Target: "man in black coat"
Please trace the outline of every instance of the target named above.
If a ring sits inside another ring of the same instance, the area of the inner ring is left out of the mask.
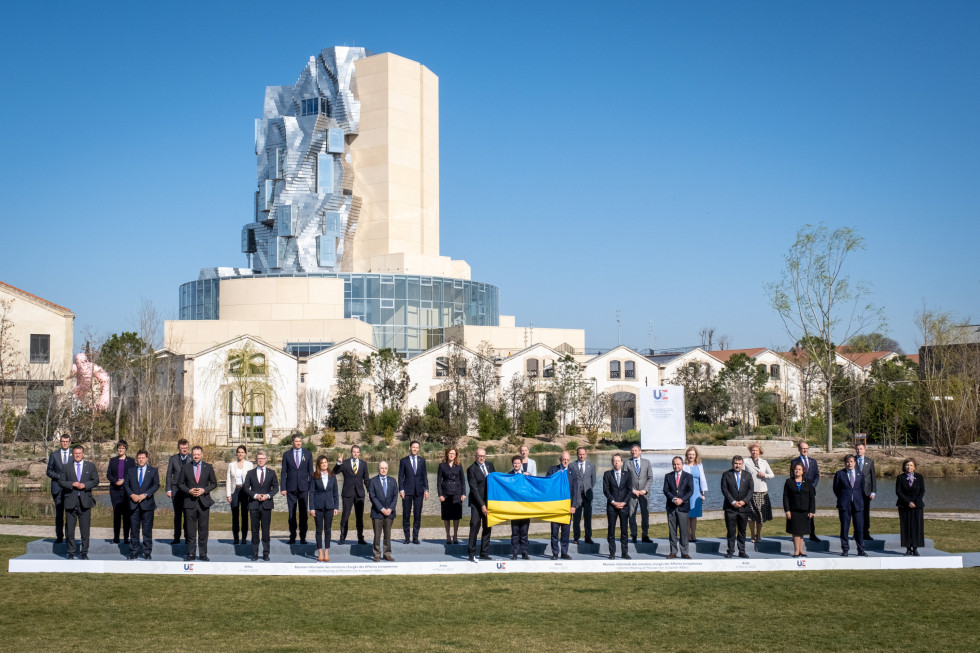
[[[91,510],[95,503],[91,490],[99,484],[97,471],[94,463],[84,460],[84,448],[76,444],[72,449],[72,461],[62,467],[62,473],[59,483],[64,492],[65,526],[67,545],[67,559],[74,559],[76,550],[75,533],[75,524],[79,525],[81,541],[78,558],[87,561],[88,555],[91,514]]]
[[[148,452],[142,448],[136,455],[136,465],[127,472],[124,481],[124,491],[129,502],[130,536],[130,560],[138,559],[140,534],[142,528],[142,552],[145,559],[150,560],[152,549],[152,532],[156,506],[153,494],[160,488],[159,474],[157,469],[148,465]]]
[[[798,445],[800,456],[791,461],[790,468],[792,471],[793,466],[798,463],[804,466],[804,479],[808,481],[816,489],[820,477],[818,464],[816,460],[808,456],[809,446],[806,441],[801,441]],[[810,518],[810,540],[814,542],[821,542],[815,532],[815,522],[812,516]]]
[[[299,513],[298,527],[301,544],[306,544],[306,539],[308,528],[308,520],[309,488],[313,473],[313,461],[311,452],[303,448],[303,435],[295,432],[292,437],[292,449],[283,454],[282,462],[281,489],[282,495],[287,497],[287,503],[289,535],[289,544],[294,544],[297,537],[297,509]]]
[[[62,543],[64,536],[64,507],[63,500],[65,492],[59,482],[62,475],[62,467],[72,461],[72,454],[70,448],[71,437],[66,433],[60,436],[60,448],[50,454],[46,470],[46,474],[51,483],[51,493],[55,508],[55,516],[56,544]]]
[[[166,494],[172,501],[174,513],[174,533],[171,545],[179,544],[182,530],[182,522],[184,515],[183,503],[186,496],[178,487],[178,478],[184,465],[190,461],[189,444],[186,439],[181,438],[178,442],[178,452],[169,457],[166,473],[165,482]]]
[[[736,544],[736,530],[739,558],[748,558],[745,548],[745,533],[751,508],[749,503],[752,495],[753,483],[751,474],[743,470],[743,458],[735,455],[732,460],[732,469],[723,473],[721,481],[721,490],[724,497],[724,513],[727,535],[727,551],[725,557],[729,558],[733,557]]]
[[[354,444],[351,448],[351,458],[345,461],[341,453],[332,471],[335,476],[339,473],[343,475],[344,482],[341,494],[342,502],[342,508],[339,544],[344,544],[347,536],[350,513],[354,511],[357,536],[357,543],[361,545],[367,544],[363,534],[363,517],[365,497],[369,482],[369,476],[366,463],[359,460],[360,452],[360,447]]]
[[[252,561],[258,561],[260,537],[263,545],[263,560],[270,561],[270,552],[271,538],[270,534],[271,522],[271,516],[274,506],[273,498],[280,486],[275,471],[265,466],[268,458],[266,451],[260,450],[256,456],[256,467],[248,471],[243,484],[243,488],[250,498],[248,506],[252,532]]]
[[[615,536],[617,520],[620,524],[622,552],[621,559],[632,559],[628,552],[628,521],[630,509],[630,497],[633,496],[631,480],[623,466],[622,456],[617,453],[612,456],[613,469],[606,471],[603,476],[603,492],[607,500],[606,510],[608,527],[607,538],[609,549],[609,559],[615,559],[616,543]]]
[[[864,547],[863,533],[864,529],[864,478],[861,472],[856,469],[856,459],[854,455],[848,454],[845,458],[845,468],[836,473],[833,482],[833,490],[837,500],[837,506],[841,528],[840,537],[842,551],[841,556],[847,556],[849,550],[848,531],[853,520],[853,535],[858,551],[858,556],[867,556]]]
[[[673,471],[665,475],[664,482],[662,490],[666,498],[666,510],[669,536],[670,552],[667,559],[675,559],[680,552],[681,558],[688,559],[692,558],[688,552],[688,535],[689,531],[688,516],[690,509],[690,500],[693,494],[693,477],[690,473],[683,471],[684,460],[679,456],[675,456],[672,461]],[[680,543],[678,547],[678,530]]]
[[[410,540],[410,514],[414,509],[414,518],[411,522],[411,542],[415,544],[421,543],[418,538],[421,525],[421,516],[423,500],[428,498],[429,492],[426,463],[425,459],[419,455],[420,445],[419,441],[412,441],[410,445],[410,455],[405,457],[400,460],[397,482],[400,489],[400,495],[402,499],[403,511],[402,517],[404,536],[404,543],[408,544]]]
[[[471,510],[468,549],[468,557],[471,562],[475,562],[477,534],[480,534],[480,560],[490,560],[489,552],[491,529],[487,521],[487,476],[495,471],[493,464],[486,461],[486,451],[482,448],[477,448],[475,461],[467,470],[467,481],[469,485],[468,502]]]

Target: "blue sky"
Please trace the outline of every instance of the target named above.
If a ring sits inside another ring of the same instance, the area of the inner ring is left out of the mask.
[[[502,313],[517,315],[518,324],[585,328],[589,348],[617,343],[616,310],[622,310],[622,343],[646,348],[651,320],[657,348],[699,343],[699,329],[711,325],[738,347],[786,345],[790,340],[768,302],[763,285],[778,278],[783,256],[803,223],[852,226],[867,239],[867,249],[854,256],[848,271],[873,285],[872,300],[884,308],[888,332],[908,351],[919,343],[912,317],[924,304],[976,319],[980,285],[976,250],[980,235],[980,2],[695,2],[320,3],[288,2],[288,14],[275,3],[18,3],[6,7],[0,37],[5,201],[0,279],[73,309],[77,337],[86,326],[104,335],[130,328],[142,296],[173,318],[179,284],[196,278],[200,267],[241,264],[239,228],[250,219],[255,179],[253,120],[260,115],[265,85],[293,84],[309,56],[330,45],[355,45],[419,60],[441,78],[441,253],[470,262],[474,278],[500,286]]]

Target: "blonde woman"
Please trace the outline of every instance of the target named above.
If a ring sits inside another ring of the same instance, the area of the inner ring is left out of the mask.
[[[763,451],[759,443],[753,443],[749,446],[750,458],[744,460],[743,469],[752,475],[753,483],[753,492],[750,505],[751,510],[749,518],[749,526],[751,534],[751,541],[757,543],[761,541],[761,534],[762,524],[772,520],[772,513],[766,480],[774,478],[775,474],[767,462],[761,458]]]
[[[693,492],[690,501],[690,510],[688,518],[689,542],[696,542],[696,529],[697,519],[703,515],[703,504],[707,490],[707,483],[704,468],[701,462],[699,451],[693,446],[689,446],[685,453],[685,463],[683,467],[683,471],[690,473],[694,480]]]
[[[254,468],[254,464],[246,459],[247,449],[245,445],[238,445],[236,452],[236,460],[228,465],[226,480],[226,490],[227,500],[230,505],[232,518],[232,531],[235,544],[246,543],[249,530],[249,516],[248,507],[250,498],[243,488],[244,480],[247,472]]]

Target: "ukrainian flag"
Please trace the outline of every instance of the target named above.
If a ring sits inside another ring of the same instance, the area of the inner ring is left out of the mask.
[[[570,523],[571,502],[568,472],[564,470],[547,477],[526,476],[522,474],[491,473],[487,479],[487,489],[488,525],[492,526],[507,520],[535,518],[563,524]]]

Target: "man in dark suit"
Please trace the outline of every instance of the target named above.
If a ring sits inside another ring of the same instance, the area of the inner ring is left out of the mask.
[[[267,453],[261,449],[256,456],[256,467],[248,471],[243,484],[243,488],[250,498],[248,507],[251,521],[252,539],[252,561],[258,561],[260,536],[263,546],[263,560],[270,561],[271,535],[270,537],[271,517],[274,506],[273,498],[280,486],[275,472],[266,466],[268,458]]]
[[[570,515],[575,515],[580,504],[581,496],[577,476],[570,466],[570,456],[569,452],[563,452],[559,458],[559,464],[548,468],[547,476],[557,473],[563,472],[567,473],[570,493]],[[558,559],[560,554],[561,559],[572,559],[568,552],[570,528],[570,524],[551,523],[551,538],[552,560]]]
[[[800,456],[792,460],[790,466],[791,470],[797,463],[803,465],[804,471],[804,479],[810,482],[813,487],[816,488],[820,477],[818,464],[816,460],[808,456],[809,446],[806,441],[801,441],[798,445]],[[812,516],[810,518],[810,540],[814,542],[821,542],[815,532],[815,522]]]
[[[420,544],[418,537],[421,525],[421,516],[423,500],[428,498],[429,492],[426,463],[425,459],[419,456],[420,444],[417,440],[410,443],[410,455],[401,459],[399,464],[398,481],[403,508],[403,519],[404,543],[408,544],[410,540],[410,515],[414,509],[414,517],[411,528],[411,543]]]
[[[363,536],[363,516],[365,495],[369,482],[369,477],[366,463],[359,460],[360,447],[354,444],[351,448],[351,458],[345,461],[341,453],[338,457],[338,461],[331,472],[336,476],[340,472],[344,477],[343,487],[341,492],[342,508],[339,544],[344,544],[346,539],[350,514],[353,508],[357,535],[357,543],[363,545],[366,541]]]
[[[76,444],[72,449],[72,461],[63,466],[59,484],[64,491],[65,529],[67,544],[67,559],[74,559],[76,550],[75,533],[75,524],[79,525],[81,541],[78,558],[82,560],[88,559],[91,510],[95,503],[91,490],[99,484],[97,471],[94,464],[84,460],[84,448]]]
[[[313,475],[313,461],[311,452],[303,448],[303,435],[295,432],[292,437],[292,449],[285,453],[282,459],[281,492],[287,499],[289,535],[289,544],[294,544],[297,536],[297,506],[299,513],[299,535],[301,544],[306,544],[306,539],[308,528],[308,503],[310,482]]]
[[[178,487],[178,478],[184,465],[190,461],[189,444],[186,439],[181,438],[178,442],[178,453],[169,457],[165,480],[166,494],[172,501],[174,513],[174,533],[171,545],[179,544],[181,536],[184,511],[183,503],[186,496]]]
[[[673,471],[665,475],[662,491],[666,498],[666,510],[669,536],[670,552],[667,559],[674,559],[679,555],[686,560],[691,558],[688,552],[688,536],[689,532],[688,515],[690,508],[690,500],[693,494],[693,476],[689,473],[683,471],[684,460],[679,456],[675,456],[672,460]],[[678,530],[680,540],[678,545]]]
[[[864,501],[863,518],[863,540],[867,540],[871,539],[870,528],[870,514],[872,502],[876,496],[876,475],[874,461],[866,456],[866,446],[863,442],[855,445],[856,455],[856,468],[863,478],[863,497]]]
[[[477,534],[480,534],[480,560],[490,560],[489,552],[491,529],[487,521],[487,476],[495,471],[493,464],[486,461],[486,450],[479,447],[476,451],[475,461],[467,470],[467,482],[469,486],[468,499],[471,513],[470,520],[468,548],[468,557],[471,562],[475,562]]]
[[[743,458],[735,455],[732,460],[732,469],[723,473],[721,481],[721,489],[724,499],[724,513],[727,535],[727,547],[726,558],[732,558],[736,547],[736,533],[737,537],[738,554],[740,558],[748,558],[745,548],[745,533],[751,509],[749,503],[753,488],[752,475],[743,470]]]
[[[612,458],[613,469],[606,471],[603,476],[603,492],[607,500],[606,510],[608,526],[607,537],[609,549],[609,559],[615,559],[616,543],[615,537],[617,520],[620,524],[622,552],[621,557],[625,559],[632,559],[628,552],[628,521],[630,509],[630,499],[632,495],[632,486],[629,475],[623,468],[623,462],[620,454],[614,454]]]
[[[385,561],[394,561],[391,552],[391,531],[396,513],[396,507],[399,494],[396,479],[387,476],[388,470],[388,464],[385,460],[379,463],[379,474],[372,479],[369,484],[369,494],[371,505],[370,515],[373,523],[374,536],[373,549],[373,559],[376,563],[382,558],[382,539],[383,537],[383,556]]]
[[[530,518],[525,519],[511,519],[511,559],[516,560],[519,556],[526,561],[530,559],[528,554],[529,542],[528,538],[529,532]],[[507,473],[510,475],[528,475],[521,454],[512,456],[512,469]]]
[[[136,560],[139,555],[140,531],[142,527],[142,553],[145,559],[150,560],[152,549],[152,531],[156,506],[153,494],[160,488],[159,474],[156,468],[148,466],[148,452],[142,448],[136,455],[136,465],[127,472],[124,481],[124,490],[129,502],[130,534],[130,552],[128,560]]]
[[[577,461],[570,468],[575,476],[579,493],[578,502],[579,507],[574,514],[574,543],[578,544],[582,532],[580,528],[582,519],[584,516],[584,534],[586,543],[592,544],[592,504],[594,496],[594,487],[596,483],[596,470],[594,465],[586,459],[587,453],[585,447],[578,447],[577,452]]]
[[[60,544],[64,538],[64,507],[63,500],[65,493],[59,482],[61,478],[63,466],[68,464],[72,459],[70,447],[70,436],[65,433],[60,436],[60,448],[50,454],[46,470],[46,474],[51,483],[51,493],[55,508],[55,516],[56,544]]]
[[[209,533],[209,509],[214,502],[209,493],[218,487],[213,468],[210,464],[203,461],[203,449],[196,445],[191,451],[191,461],[183,467],[178,477],[177,488],[186,495],[184,502],[185,537],[187,541],[188,551],[185,561],[192,561],[196,559],[203,561],[209,561],[207,554],[207,545]]]
[[[629,526],[632,542],[637,543],[637,524],[636,515],[639,510],[641,517],[641,524],[642,542],[649,543],[653,541],[648,536],[649,528],[649,500],[653,482],[653,469],[649,460],[642,458],[642,451],[639,445],[634,444],[631,448],[631,459],[625,462],[624,467],[630,477],[632,489],[630,504]]]
[[[856,470],[856,459],[854,455],[848,454],[845,458],[845,469],[839,470],[835,475],[833,482],[833,490],[837,500],[837,506],[841,527],[840,537],[842,550],[841,555],[847,557],[849,550],[848,531],[853,519],[854,538],[858,551],[858,556],[867,556],[864,547],[863,534],[864,526],[863,522],[864,512],[864,479],[861,473]]]

